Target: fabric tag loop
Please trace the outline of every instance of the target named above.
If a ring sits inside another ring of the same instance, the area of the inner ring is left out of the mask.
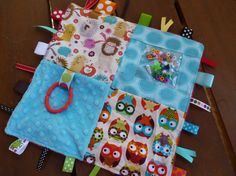
[[[145,26],[149,26],[151,22],[152,18],[152,16],[148,14],[144,13],[141,13],[138,23],[139,24]]]
[[[17,155],[21,155],[25,150],[27,147],[29,143],[29,141],[24,139],[20,139],[20,138],[18,139],[12,143],[10,144],[9,149],[11,151],[17,154]]]
[[[176,149],[176,153],[184,158],[191,163],[193,162],[193,158],[196,157],[196,152],[192,150],[180,147],[177,146]]]
[[[214,75],[207,73],[202,72],[198,72],[197,79],[196,78],[196,83],[202,86],[209,88],[211,88],[214,80]]]
[[[38,55],[43,56],[45,55],[49,45],[46,43],[39,41],[37,44],[36,49],[35,47],[34,53]]]
[[[192,134],[197,135],[199,130],[199,126],[189,122],[185,121],[183,126],[183,130],[184,130]]]
[[[63,167],[62,171],[68,173],[72,173],[73,171],[74,166],[75,162],[75,158],[67,156],[66,156],[63,166]]]

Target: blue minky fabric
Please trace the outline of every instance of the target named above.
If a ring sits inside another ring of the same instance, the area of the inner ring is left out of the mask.
[[[188,108],[193,89],[197,76],[201,58],[204,48],[202,44],[192,40],[187,39],[177,35],[166,32],[164,32],[151,28],[139,25],[137,25],[132,36],[129,44],[127,48],[123,57],[112,85],[113,88],[117,88],[122,90],[142,97],[147,98],[165,105],[186,112]],[[182,60],[178,72],[178,76],[175,87],[173,87],[154,80],[141,64],[145,50],[145,49],[149,47],[157,47],[172,51],[173,52],[180,53],[182,56]]]
[[[35,73],[31,84],[18,105],[15,109],[9,121],[5,130],[7,134],[15,136],[19,138],[26,139],[32,142],[48,148],[56,152],[82,160],[87,149],[94,129],[95,128],[101,111],[108,94],[109,86],[106,84],[91,78],[79,74],[75,74],[74,79],[71,84],[74,94],[72,103],[69,108],[61,113],[55,114],[48,112],[44,105],[44,98],[49,87],[55,82],[59,81],[64,69],[57,65],[46,60],[42,60]],[[61,107],[67,101],[68,95],[68,90],[58,87],[51,93],[50,102],[52,107],[57,108]]]

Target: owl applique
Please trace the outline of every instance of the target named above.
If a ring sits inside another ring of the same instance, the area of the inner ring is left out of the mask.
[[[145,161],[147,157],[148,153],[148,149],[147,144],[144,144],[140,142],[137,142],[133,140],[131,140],[128,144],[126,152],[126,156],[127,160],[128,160],[134,163],[135,164],[137,164],[142,165]]]
[[[112,121],[108,130],[108,134],[110,138],[114,138],[113,139],[118,141],[123,142],[128,138],[129,131],[130,129],[129,125],[126,120],[122,120],[119,118],[117,119],[116,119]]]
[[[158,161],[156,161],[152,159],[148,164],[147,167],[145,174],[145,176],[166,176],[167,172],[167,168],[166,165],[163,164]]]
[[[123,94],[118,97],[118,100],[116,104],[116,108],[117,112],[121,113],[122,114],[127,115],[129,116],[134,114],[136,106],[136,99],[132,96],[127,94]]]
[[[135,134],[139,135],[143,137],[150,138],[153,133],[154,129],[154,121],[151,116],[147,116],[144,114],[142,114],[137,117],[133,126],[134,134]]]
[[[95,145],[96,144],[100,142],[103,138],[104,135],[103,130],[104,129],[100,128],[96,127],[91,138],[90,142],[88,146],[90,150],[94,150],[93,149]]]
[[[138,169],[133,166],[130,166],[126,165],[122,167],[120,171],[120,175],[123,176],[141,176],[141,174],[140,169]]]
[[[166,158],[171,155],[172,151],[173,142],[169,135],[166,135],[162,133],[161,133],[157,135],[156,134],[152,147],[153,153]]]
[[[100,159],[101,163],[106,165],[110,167],[116,167],[119,163],[121,159],[122,153],[122,147],[120,146],[114,145],[116,144],[111,144],[107,142],[108,143],[105,143],[101,150],[100,155]]]
[[[99,120],[97,121],[104,123],[105,124],[110,118],[112,109],[110,105],[109,106],[108,102],[106,102],[103,107],[102,111],[99,117]]]
[[[177,111],[173,109],[169,108],[164,108],[166,109],[163,109],[160,113],[158,120],[159,126],[167,130],[173,131],[177,128],[179,121],[179,117]]]

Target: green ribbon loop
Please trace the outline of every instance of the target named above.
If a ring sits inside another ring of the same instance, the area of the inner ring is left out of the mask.
[[[100,169],[100,167],[96,165],[95,165],[89,176],[96,176],[98,173]]]

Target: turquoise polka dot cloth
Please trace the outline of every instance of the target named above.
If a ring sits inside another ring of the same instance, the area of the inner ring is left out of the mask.
[[[68,109],[60,113],[50,113],[46,108],[44,104],[46,92],[52,84],[59,81],[64,71],[62,67],[46,60],[42,60],[35,73],[31,84],[18,105],[15,109],[9,121],[5,130],[7,134],[15,136],[19,138],[26,139],[32,142],[48,148],[56,152],[82,160],[83,160],[85,154],[91,137],[104,103],[108,95],[109,87],[107,84],[80,74],[75,74],[71,86],[73,89],[73,97],[72,102],[69,106]],[[68,98],[68,90],[58,87],[52,92],[50,99],[50,104],[54,109],[64,105]]]
[[[155,29],[139,25],[137,25],[131,37],[130,41],[123,57],[112,85],[113,88],[117,88],[130,93],[152,100],[173,108],[186,112],[188,108],[193,89],[197,76],[201,58],[204,48],[202,44],[167,32],[163,32]]]

